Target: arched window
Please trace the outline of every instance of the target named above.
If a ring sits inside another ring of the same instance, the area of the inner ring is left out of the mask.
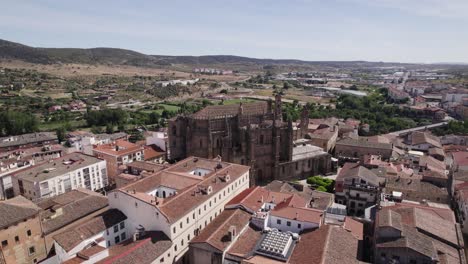
[[[163,191],[163,198],[166,198],[166,193],[167,192]]]

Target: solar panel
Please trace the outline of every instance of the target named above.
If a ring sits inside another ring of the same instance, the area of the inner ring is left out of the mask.
[[[277,230],[271,230],[264,236],[257,248],[257,253],[277,259],[284,260],[288,254],[293,241],[292,237],[290,233],[284,233]]]

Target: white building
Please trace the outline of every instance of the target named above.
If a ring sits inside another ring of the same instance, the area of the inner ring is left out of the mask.
[[[227,202],[249,187],[249,167],[240,165],[223,162],[219,160],[211,160],[193,157],[189,157],[166,169],[159,171],[132,184],[128,185],[109,194],[109,203],[111,208],[118,209],[128,217],[127,228],[131,234],[142,228],[148,233],[160,231],[171,240],[171,247],[154,257],[147,263],[172,263],[183,259],[185,254],[188,250],[188,243],[194,237],[220,214],[222,213]]]
[[[62,263],[70,259],[84,257],[88,259],[80,263],[94,263],[109,256],[109,248],[122,242],[128,239],[131,235],[126,227],[126,221],[127,217],[121,212],[115,209],[111,209],[95,217],[83,224],[76,226],[54,236],[54,245],[56,254],[55,258],[50,259],[47,263]]]
[[[147,146],[151,145],[155,145],[161,149],[161,150],[166,151],[166,146],[168,138],[167,132],[163,131],[148,131],[147,133],[150,135],[146,136],[146,144]]]
[[[12,174],[14,195],[22,195],[29,199],[36,199],[55,196],[80,187],[95,191],[102,189],[108,184],[106,162],[103,160],[77,152],[33,166]]]

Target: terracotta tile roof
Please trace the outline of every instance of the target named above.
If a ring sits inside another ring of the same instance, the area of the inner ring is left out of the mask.
[[[129,239],[119,244],[109,248],[109,257],[97,262],[99,264],[149,264],[154,262],[159,257],[172,247],[172,243],[164,233],[160,231],[147,231],[145,236],[141,240],[133,241],[133,239]]]
[[[344,181],[344,179],[349,178],[360,178],[365,180],[369,183],[375,186],[377,186],[385,180],[380,178],[377,175],[370,170],[364,167],[357,163],[345,163],[339,173],[336,179],[336,181]]]
[[[123,221],[127,218],[122,212],[116,209],[110,209],[103,213],[96,216],[85,223],[72,228],[60,233],[53,236],[54,239],[62,248],[68,252],[85,240]]]
[[[359,263],[358,256],[358,245],[359,241],[353,234],[338,226],[329,225],[325,225],[315,231],[307,232],[301,235],[301,240],[296,246],[292,255],[288,263],[293,264],[301,264],[305,263],[316,264],[320,264],[325,263],[330,264]]]
[[[458,152],[452,152],[452,156],[454,161],[456,165],[461,166],[468,166],[468,151],[462,151]]]
[[[257,187],[251,188],[243,192],[226,204],[226,208],[242,207],[252,213],[257,212],[261,208],[264,203],[269,202],[273,203],[278,204],[283,201],[284,201],[292,196],[291,194],[277,192],[273,192],[261,187]]]
[[[224,211],[217,217],[197,236],[190,242],[191,244],[200,243],[207,243],[222,252],[232,243],[228,236],[229,229],[235,226],[237,234],[240,234],[241,230],[248,225],[251,215],[248,213],[240,209],[231,209]]]
[[[402,192],[403,194],[402,199],[420,202],[424,200],[429,200],[434,202],[447,203],[449,199],[448,192],[446,188],[441,188],[431,183],[423,181],[419,179],[401,178],[387,178],[385,189],[384,193],[390,193],[394,191]]]
[[[144,147],[144,158],[145,160],[149,160],[160,157],[165,155],[165,152],[155,145],[149,145]]]
[[[116,191],[132,196],[144,202],[151,204],[159,209],[160,211],[170,222],[175,221],[207,200],[215,196],[220,191],[237,179],[249,172],[249,167],[246,166],[193,157],[190,157],[168,168],[148,176],[134,183],[132,183]],[[147,193],[159,187],[164,186],[178,190],[177,194],[164,199],[157,198]],[[190,174],[190,172],[197,169],[202,169],[210,171],[205,176],[201,176]],[[200,193],[200,188],[211,186],[213,192],[205,194]],[[227,175],[229,175],[230,181],[221,180]]]
[[[278,208],[276,207],[270,212],[270,216],[271,215],[287,219],[295,220],[303,222],[306,222],[315,223],[320,225],[322,223],[323,211],[315,209],[307,208],[298,208],[290,206],[284,206],[286,207],[282,207]]]
[[[103,247],[98,245],[96,245],[91,247],[87,249],[85,249],[76,254],[79,256],[79,257],[84,259],[87,260],[93,256],[107,249]]]
[[[338,133],[338,131],[336,130],[332,130],[331,128],[327,127],[326,128],[318,129],[312,132],[308,133],[308,137],[311,138],[325,139],[329,140],[330,139]]]
[[[347,138],[337,141],[336,145],[341,145],[355,147],[360,147],[378,149],[382,149],[391,150],[392,148],[392,144],[384,143],[377,143],[370,141],[366,139],[358,139]]]
[[[149,172],[156,172],[164,169],[168,167],[166,166],[149,162],[141,161],[134,161],[125,165],[128,167],[135,168],[141,170],[143,170]]]
[[[17,223],[27,219],[35,216],[39,213],[41,209],[31,201],[27,199],[22,196],[17,196],[11,199],[3,201],[0,201],[0,229],[6,228]]]
[[[411,134],[411,145],[413,145],[426,144],[426,143],[438,148],[442,148],[442,146],[439,138],[427,132],[422,132],[416,131]]]
[[[120,156],[129,154],[144,150],[144,148],[143,147],[125,140],[121,139],[118,140],[117,139],[114,143],[99,145],[94,147],[93,151],[100,152],[107,154],[116,156]]]
[[[89,194],[83,192],[83,189],[79,189],[42,201],[38,204],[40,208],[48,209],[41,212],[41,217],[43,233],[48,234],[80,219],[85,216],[102,209],[108,206],[108,198],[97,193]],[[57,213],[60,208],[61,212]]]
[[[355,236],[355,238],[359,240],[363,240],[364,230],[364,225],[360,222],[355,220],[350,217],[345,217],[345,220],[343,228],[348,231]]]
[[[393,214],[400,216],[392,220],[397,221],[402,231],[401,237],[393,238],[389,238],[383,237],[376,241],[376,246],[382,248],[386,247],[397,248],[409,248],[426,256],[444,263],[444,260],[455,261],[447,263],[464,263],[463,240],[461,237],[461,231],[455,221],[453,213],[450,209],[437,208],[412,204],[401,203],[394,206],[384,207],[377,215],[378,222],[381,223],[380,218]]]
[[[262,232],[251,226],[249,226],[240,236],[235,243],[231,246],[227,252],[228,254],[239,257],[244,258],[250,255],[254,250],[257,243],[260,239],[262,236]]]

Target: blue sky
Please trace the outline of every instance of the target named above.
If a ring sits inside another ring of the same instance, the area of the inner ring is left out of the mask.
[[[113,47],[130,49],[148,54],[175,55],[202,55],[225,54],[264,58],[284,58],[310,60],[356,60],[410,62],[468,62],[468,0],[244,0],[218,1],[140,0],[129,1],[113,0],[81,0],[77,1],[51,0],[3,0],[0,9],[0,38],[33,46],[50,47]]]

